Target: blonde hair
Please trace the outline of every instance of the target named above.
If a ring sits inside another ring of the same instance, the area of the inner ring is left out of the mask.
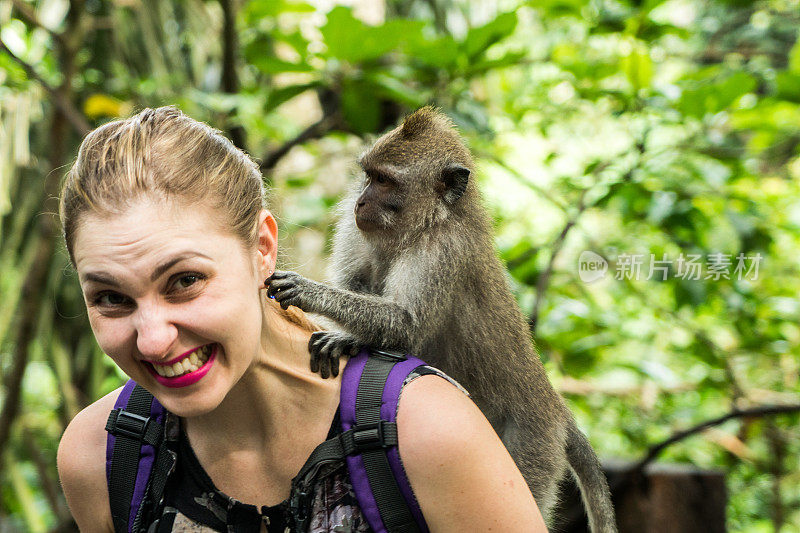
[[[59,209],[64,238],[71,262],[74,266],[74,240],[80,217],[87,212],[106,215],[122,212],[134,202],[144,196],[178,199],[194,203],[207,202],[224,215],[231,231],[248,248],[257,242],[257,221],[260,210],[266,207],[266,194],[259,167],[247,154],[233,145],[220,131],[187,116],[173,105],[152,109],[148,108],[129,118],[108,123],[90,132],[81,143],[76,160],[67,175],[62,188]],[[309,331],[319,329],[298,309],[283,310],[272,300],[265,301],[286,319]]]

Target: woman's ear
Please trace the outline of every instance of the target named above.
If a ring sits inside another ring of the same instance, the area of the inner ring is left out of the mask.
[[[257,248],[258,260],[258,269],[265,279],[275,270],[277,255],[277,224],[271,212],[263,208],[259,213],[258,224],[258,244]]]

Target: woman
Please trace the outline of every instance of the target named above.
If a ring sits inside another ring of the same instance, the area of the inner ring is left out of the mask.
[[[276,269],[277,225],[266,208],[258,165],[216,131],[170,107],[163,107],[102,126],[87,135],[63,187],[60,210],[66,244],[83,291],[90,323],[99,345],[127,375],[149,391],[179,422],[178,464],[167,482],[158,531],[242,530],[246,523],[255,531],[290,531],[293,527],[285,512],[291,481],[316,446],[334,433],[341,378],[324,380],[309,370],[308,340],[315,327],[295,308],[285,312],[264,294],[264,280]],[[429,527],[432,532],[499,531],[546,531],[545,526],[524,480],[488,422],[463,392],[437,375],[423,375],[404,386],[397,413],[399,449],[409,481]],[[105,469],[106,421],[119,393],[118,389],[84,409],[67,427],[58,450],[58,469],[68,504],[82,532],[113,531]],[[336,510],[326,509],[326,519],[308,526],[313,531],[369,531],[356,504],[339,502]],[[339,468],[333,476],[347,488],[347,471]]]

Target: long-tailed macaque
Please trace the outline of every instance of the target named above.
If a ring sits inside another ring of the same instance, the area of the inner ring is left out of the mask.
[[[533,347],[527,323],[510,290],[503,267],[494,250],[490,220],[474,181],[472,157],[447,117],[428,106],[407,117],[401,125],[383,136],[359,160],[365,176],[362,188],[345,200],[335,235],[331,270],[334,286],[312,281],[292,272],[277,272],[267,280],[268,293],[285,307],[292,305],[335,321],[343,330],[316,332],[309,343],[312,369],[326,376],[338,373],[340,356],[353,355],[361,345],[412,353],[450,374],[464,386],[500,436],[527,481],[543,514],[556,503],[558,484],[569,467],[576,476],[594,533],[616,532],[614,514],[605,477],[596,456],[559,394],[554,390]]]

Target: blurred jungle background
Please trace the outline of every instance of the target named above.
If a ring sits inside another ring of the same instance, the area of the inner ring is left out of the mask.
[[[171,104],[221,130],[260,162],[282,230],[283,267],[323,280],[336,204],[349,181],[357,178],[353,162],[366,143],[421,105],[434,104],[454,119],[477,158],[480,184],[495,221],[496,243],[551,379],[564,395],[601,458],[644,463],[675,463],[724,473],[727,492],[724,516],[729,531],[800,531],[800,384],[800,42],[800,0],[354,0],[346,3],[329,0],[0,0],[0,531],[73,531],[56,476],[55,451],[64,426],[83,406],[119,386],[125,378],[98,349],[88,325],[79,286],[61,242],[56,214],[59,186],[82,138],[91,128],[147,107]]]

